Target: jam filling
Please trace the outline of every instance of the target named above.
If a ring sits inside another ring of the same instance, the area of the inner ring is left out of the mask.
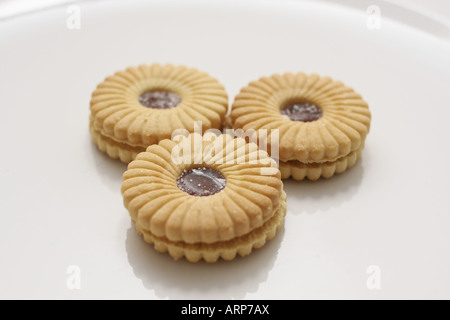
[[[177,106],[181,102],[181,98],[175,93],[170,92],[166,91],[147,91],[140,95],[139,100],[140,104],[148,108],[161,109],[169,109]]]
[[[183,171],[183,173],[178,177],[177,181],[177,185],[179,189],[191,195],[196,196],[209,196],[217,193],[224,189],[226,185],[226,180],[224,176],[218,171],[210,168],[204,167],[195,168]]]
[[[314,104],[308,103],[296,103],[287,106],[280,111],[282,115],[286,116],[288,118],[293,121],[310,122],[315,121],[322,117],[322,110]]]

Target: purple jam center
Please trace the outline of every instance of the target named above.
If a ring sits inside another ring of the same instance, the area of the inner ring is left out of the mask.
[[[310,122],[315,121],[322,117],[322,110],[314,104],[308,103],[295,103],[284,108],[280,111],[282,115],[287,117],[293,121]]]
[[[220,172],[210,168],[205,167],[201,167],[183,171],[184,172],[177,178],[177,185],[179,189],[191,195],[196,196],[209,196],[219,192],[226,187],[226,179]]]
[[[165,91],[149,91],[140,95],[139,100],[140,104],[144,106],[149,108],[160,109],[169,109],[177,106],[181,102],[181,98],[176,94],[171,92]]]

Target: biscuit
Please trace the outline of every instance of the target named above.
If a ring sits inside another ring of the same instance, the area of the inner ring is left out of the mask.
[[[336,173],[344,172],[348,168],[354,165],[361,155],[365,140],[370,128],[371,116],[368,105],[357,92],[340,82],[327,77],[321,77],[315,74],[309,75],[302,73],[288,73],[281,75],[276,74],[269,77],[264,77],[251,83],[240,91],[233,104],[230,116],[233,129],[241,128],[244,130],[279,129],[279,155],[280,167],[283,179],[291,176],[298,181],[307,178],[315,181],[321,177],[330,178]],[[272,149],[269,142],[268,150]]]
[[[231,120],[231,116],[229,115],[228,114],[225,118],[224,124],[223,126],[224,132],[227,129],[233,129],[233,125]]]
[[[350,153],[349,155],[332,162],[314,163],[306,164],[296,160],[291,160],[286,162],[280,161],[279,164],[279,169],[281,173],[281,178],[286,179],[292,176],[293,180],[303,180],[306,178],[310,180],[317,180],[322,177],[325,178],[330,178],[336,174],[339,174],[354,166],[362,154],[363,148],[361,148],[356,151]]]
[[[90,130],[94,143],[111,157],[127,163],[134,159],[139,152],[144,151],[149,146],[162,140],[171,138],[172,132],[177,129],[185,129],[190,132],[194,132],[194,121],[201,121],[203,132],[212,128],[221,130],[228,107],[228,99],[224,87],[215,79],[203,72],[182,66],[152,64],[154,65],[143,65],[117,72],[98,85],[92,96],[90,103]]]
[[[196,262],[203,259],[208,262],[214,262],[221,258],[225,260],[233,260],[237,255],[245,256],[251,253],[254,248],[259,248],[275,236],[277,230],[282,226],[286,210],[286,195],[283,189],[280,170],[274,168],[274,162],[265,151],[258,150],[255,144],[247,143],[244,139],[223,135],[206,137],[199,134],[192,134],[181,137],[182,141],[163,140],[157,145],[151,145],[131,162],[123,176],[122,193],[124,202],[138,233],[142,234],[145,241],[153,245],[158,252],[167,252],[175,259],[186,257],[187,261]],[[267,168],[272,171],[262,174]]]
[[[146,148],[140,147],[134,147],[123,143],[117,142],[111,139],[104,136],[98,131],[94,130],[92,116],[90,122],[90,131],[93,142],[96,144],[99,150],[107,154],[110,158],[115,159],[119,159],[123,162],[128,163],[132,161],[140,152],[144,152]]]

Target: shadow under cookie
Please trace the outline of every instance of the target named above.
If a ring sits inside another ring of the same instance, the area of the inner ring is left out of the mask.
[[[154,290],[155,295],[160,298],[179,299],[242,299],[249,293],[257,292],[260,284],[265,282],[277,259],[277,255],[284,237],[284,226],[279,230],[277,236],[266,244],[263,250],[255,250],[250,256],[243,258],[239,257],[231,261],[220,260],[214,264],[210,264],[203,261],[193,264],[183,259],[175,262],[169,255],[158,253],[153,247],[142,240],[142,236],[138,235],[133,222],[127,232],[125,247],[130,265],[136,277],[141,280],[144,287],[149,290]]]
[[[364,158],[359,161],[345,174],[340,174],[333,177],[333,179],[320,179],[316,181],[305,180],[300,182],[290,178],[284,180],[285,189],[288,199],[288,208],[299,208],[294,210],[288,210],[288,214],[300,215],[304,213],[308,214],[312,214],[332,208],[336,208],[341,206],[345,203],[350,201],[358,192],[363,181],[364,171]]]

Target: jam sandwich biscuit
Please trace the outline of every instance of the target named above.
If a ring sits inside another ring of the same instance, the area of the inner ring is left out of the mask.
[[[282,179],[292,176],[296,180],[310,179],[315,181],[321,177],[329,178],[337,173],[341,173],[353,166],[360,157],[363,149],[365,140],[370,128],[371,116],[367,103],[351,88],[338,81],[334,81],[328,77],[321,77],[315,74],[309,75],[302,73],[293,74],[287,73],[283,75],[276,74],[251,83],[238,94],[232,106],[230,118],[233,128],[252,129],[256,131],[260,129],[279,129],[279,163]]]
[[[145,151],[147,147],[162,140],[170,138],[174,129],[185,129],[190,132],[194,132],[194,121],[201,121],[203,131],[213,128],[221,129],[228,107],[228,99],[224,87],[215,79],[206,74],[195,69],[182,66],[164,65],[155,64],[150,66],[146,65],[126,69],[106,78],[93,92],[90,104],[90,131],[94,142],[101,151],[105,152],[112,158],[118,158],[122,161],[127,163],[133,160],[138,153]]]
[[[148,147],[146,152],[140,153],[134,161],[130,163],[123,177],[122,191],[124,202],[138,233],[142,234],[145,241],[153,245],[158,252],[167,252],[175,259],[184,257],[193,263],[203,259],[208,262],[214,262],[221,258],[225,260],[233,260],[237,255],[245,256],[251,253],[254,248],[259,248],[275,236],[276,232],[282,225],[286,211],[286,198],[279,170],[265,151],[258,150],[255,144],[248,143],[242,138],[234,139],[228,135],[219,135],[212,139],[207,139],[199,134],[190,134],[177,143],[168,139]],[[182,162],[173,156],[180,154],[180,145],[192,152],[201,146],[200,152],[195,156],[184,157]],[[262,174],[263,169],[273,169],[270,176]],[[256,162],[249,161],[257,155],[260,160]]]

